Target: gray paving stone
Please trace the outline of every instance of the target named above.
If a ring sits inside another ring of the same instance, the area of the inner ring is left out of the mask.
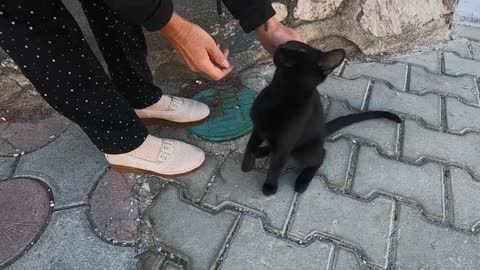
[[[421,118],[426,122],[431,125],[438,127],[440,126],[440,96],[432,94],[419,95],[398,91],[391,90],[384,83],[375,83],[372,92],[368,109],[369,111],[376,110],[384,110],[403,113],[417,118]]]
[[[455,27],[455,31],[458,36],[466,38],[472,40],[476,41],[480,41],[480,28],[467,26],[458,24]]]
[[[209,269],[214,263],[236,219],[235,215],[229,212],[224,212],[214,215],[208,213],[200,209],[185,203],[179,197],[179,192],[175,187],[168,186],[164,190],[157,198],[148,211],[146,216],[150,221],[152,225],[155,238],[168,249],[172,249],[189,258],[192,269]]]
[[[447,98],[447,115],[448,129],[457,132],[461,132],[467,129],[471,129],[480,130],[480,108],[466,105],[454,98]]]
[[[264,64],[241,73],[240,76],[240,82],[245,86],[257,92],[259,92],[269,84],[273,77],[275,70],[275,66],[272,64]]]
[[[131,270],[135,269],[135,253],[134,248],[113,246],[102,241],[94,234],[89,225],[86,213],[86,208],[76,208],[74,209],[54,212],[51,220],[46,230],[41,236],[37,243],[22,257],[16,262],[6,269],[11,270],[40,269],[44,270],[73,269],[78,270],[105,269]]]
[[[204,193],[208,183],[214,175],[216,170],[219,165],[221,157],[208,154],[207,153],[205,162],[200,169],[192,173],[185,176],[179,177],[178,180],[186,185],[187,192],[195,199],[199,199]]]
[[[265,233],[259,221],[251,217],[245,217],[241,225],[232,242],[225,260],[222,265],[222,269],[235,270],[253,269],[264,270],[276,269],[280,270],[283,269],[287,270],[294,269],[326,269],[328,262],[330,249],[330,245],[323,243],[315,242],[306,247],[297,245],[274,237]]]
[[[405,121],[405,136],[403,145],[404,153],[404,157],[410,160],[416,160],[423,157],[431,157],[451,163],[460,164],[469,168],[478,175],[480,175],[480,160],[477,155],[480,151],[480,135],[472,133],[460,136],[428,130],[420,126],[415,122],[411,121]]]
[[[459,55],[464,58],[470,58],[470,54],[468,50],[467,40],[463,39],[459,40],[454,40],[449,42],[443,47],[443,51],[448,52],[453,52]]]
[[[278,229],[281,229],[287,217],[289,209],[293,199],[294,194],[293,185],[296,176],[291,173],[289,173],[281,177],[278,190],[276,194],[272,196],[264,196],[262,192],[262,186],[266,178],[266,174],[255,170],[248,173],[241,172],[240,166],[244,156],[237,153],[231,153],[223,165],[220,176],[211,187],[205,198],[204,202],[210,205],[216,206],[221,204],[226,201],[235,202],[245,206],[265,213],[273,226]]]
[[[387,252],[388,235],[391,219],[392,203],[384,198],[377,198],[369,202],[361,202],[329,191],[322,182],[315,178],[305,193],[299,197],[299,201],[298,206],[291,229],[291,232],[302,238],[306,238],[311,232],[321,232],[333,235],[345,241],[353,243],[364,250],[372,262],[380,265],[384,265],[386,260],[385,256]]]
[[[477,103],[477,92],[474,79],[470,76],[452,77],[429,73],[422,68],[416,67],[412,67],[411,74],[410,91],[416,93],[429,92],[442,93],[461,97],[467,101],[473,103]]]
[[[343,187],[345,183],[346,174],[349,165],[350,155],[353,144],[345,140],[338,140],[333,143],[331,142],[326,142],[324,147],[326,151],[326,156],[324,160],[324,163],[320,169],[319,173],[327,177],[328,181],[338,187]]]
[[[4,180],[8,178],[14,168],[13,167],[15,162],[15,158],[0,157],[0,180]]]
[[[480,61],[480,43],[478,42],[470,42],[470,45],[472,49],[473,55],[473,59],[478,60],[476,61]]]
[[[407,198],[420,203],[430,214],[435,214],[439,217],[443,217],[443,199],[442,170],[439,165],[431,163],[425,164],[422,166],[415,166],[397,161],[384,158],[378,155],[373,147],[361,147],[355,175],[353,181],[353,191],[363,196],[367,196],[375,191],[381,191]]]
[[[395,143],[397,135],[398,124],[388,120],[382,119],[376,119],[358,123],[342,129],[331,136],[334,138],[345,135],[357,137],[378,145],[382,150],[389,154],[394,154],[395,148]],[[333,102],[330,108],[329,117],[334,115],[336,117],[353,113],[355,112],[350,111],[340,102]]]
[[[340,249],[337,256],[336,263],[334,270],[358,270],[362,269],[356,257],[353,253]]]
[[[476,76],[480,75],[480,61],[473,60],[462,58],[459,57],[451,53],[445,53],[445,66],[446,72],[447,74],[456,75],[464,75],[462,74],[476,75]]]
[[[423,269],[448,270],[457,269],[473,270],[478,268],[480,264],[480,256],[478,256],[478,245],[480,238],[478,235],[470,236],[431,224],[427,223],[421,218],[421,214],[415,209],[402,205],[400,209],[398,236],[398,240],[396,269],[400,270]]]
[[[372,63],[352,63],[347,65],[342,75],[346,78],[352,79],[357,78],[362,76],[366,76],[371,78],[388,81],[396,89],[402,90],[404,88],[406,69],[406,65],[402,63],[390,64],[375,63],[371,62]]]
[[[107,163],[102,153],[96,149],[85,134],[77,126],[72,126],[63,136],[44,148],[22,157],[15,173],[16,176],[28,176],[44,180],[52,189],[54,194],[56,207],[88,202],[87,201],[88,193],[93,185],[98,179],[106,167]]]
[[[454,215],[455,219],[455,225],[465,229],[472,229],[476,224],[480,225],[480,182],[475,181],[472,177],[463,170],[456,168],[452,168],[451,173],[451,181],[453,196]]]
[[[392,57],[391,60],[397,61],[410,64],[421,66],[426,68],[433,73],[440,73],[441,69],[440,59],[439,52],[435,50],[436,51],[427,50],[429,51],[425,51],[417,52],[411,54],[403,55]]]
[[[365,94],[368,84],[368,80],[362,79],[349,80],[337,77],[329,76],[327,80],[318,87],[320,93],[337,99],[343,100],[351,104],[355,108],[360,110],[362,105]]]

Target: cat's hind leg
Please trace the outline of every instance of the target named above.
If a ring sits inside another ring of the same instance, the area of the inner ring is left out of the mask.
[[[256,129],[253,129],[251,136],[247,144],[241,168],[243,172],[247,172],[251,171],[254,167],[256,158],[256,154],[258,147],[262,144],[263,140],[262,138]]]
[[[314,165],[305,167],[297,178],[295,184],[295,192],[302,193],[307,189],[309,185],[316,173],[320,168],[323,163],[326,151],[322,148],[320,155],[321,156],[315,157],[318,159],[318,163]]]

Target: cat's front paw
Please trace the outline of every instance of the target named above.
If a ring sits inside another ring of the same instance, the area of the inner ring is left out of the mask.
[[[262,188],[263,194],[266,196],[270,196],[276,193],[277,191],[278,185],[268,184],[270,183],[265,183]]]
[[[248,172],[252,170],[254,168],[255,164],[255,157],[252,155],[245,155],[244,160],[243,160],[241,168],[243,172]]]
[[[309,181],[308,183],[302,182],[296,182],[295,185],[295,192],[300,193],[301,193],[305,192],[309,185]]]

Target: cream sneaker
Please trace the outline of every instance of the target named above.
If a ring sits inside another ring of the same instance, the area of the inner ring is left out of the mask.
[[[207,119],[210,113],[210,110],[208,106],[202,103],[189,99],[182,98],[163,95],[158,102],[146,108],[134,110],[138,116],[143,120],[145,124],[150,124],[163,123],[177,125],[188,125],[197,124]]]
[[[205,154],[201,149],[196,147],[179,141],[159,138],[149,135],[141,146],[129,153],[113,155],[109,154],[105,155],[107,160],[111,165],[112,169],[121,172],[128,173],[151,174],[163,177],[172,177],[187,174],[199,168],[203,163],[205,159]]]

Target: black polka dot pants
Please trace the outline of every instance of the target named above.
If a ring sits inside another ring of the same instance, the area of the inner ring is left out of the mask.
[[[162,94],[161,90],[152,84],[152,75],[146,63],[146,45],[141,26],[128,25],[122,21],[99,0],[83,0],[82,4],[91,27],[108,66],[110,77],[104,71],[88,45],[80,29],[71,15],[59,0],[0,0],[0,45],[19,66],[45,100],[57,111],[79,125],[101,152],[112,154],[126,153],[138,147],[146,138],[148,131],[133,109],[141,109],[153,104],[159,100]]]

